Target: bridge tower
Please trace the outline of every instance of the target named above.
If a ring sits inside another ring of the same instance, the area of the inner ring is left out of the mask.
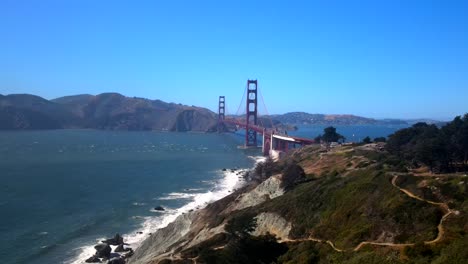
[[[257,146],[257,132],[250,126],[257,126],[257,80],[247,80],[247,90],[246,113],[246,125],[245,146],[248,147],[253,146]]]
[[[219,96],[218,113],[218,128],[217,126],[218,132],[221,132],[222,124],[225,118],[225,96]]]

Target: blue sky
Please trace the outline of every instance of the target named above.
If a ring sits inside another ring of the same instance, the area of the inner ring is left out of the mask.
[[[0,0],[0,94],[33,93],[49,99],[66,95],[87,93],[118,92],[128,96],[135,96],[206,107],[215,110],[218,96],[225,95],[229,112],[235,112],[242,97],[247,78],[257,79],[269,113],[282,113],[292,111],[304,111],[312,113],[353,114],[370,117],[416,118],[421,117],[447,119],[468,112],[468,1],[288,1],[121,1],[67,0],[47,1]]]

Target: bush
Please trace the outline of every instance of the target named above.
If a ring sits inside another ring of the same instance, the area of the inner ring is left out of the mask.
[[[255,168],[255,172],[256,176],[260,178],[262,180],[267,178],[281,171],[281,167],[269,157],[264,162],[258,163],[256,167]]]
[[[274,263],[278,257],[284,254],[288,249],[286,245],[284,244],[277,243],[276,238],[270,234],[262,236],[256,237],[249,236],[239,239],[231,241],[224,249],[218,250],[208,249],[206,248],[200,252],[200,263],[213,263],[220,264],[218,263],[235,264]]]
[[[374,137],[374,142],[377,142],[375,143],[380,142],[386,142],[386,138],[384,137],[376,137],[375,139]]]
[[[299,183],[304,181],[306,178],[305,173],[302,167],[296,164],[289,164],[283,169],[281,178],[282,182],[281,183],[281,187],[287,190],[292,188]]]

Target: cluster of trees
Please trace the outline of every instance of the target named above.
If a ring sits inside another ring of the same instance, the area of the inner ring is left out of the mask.
[[[324,129],[324,133],[323,135],[319,135],[315,138],[313,139],[317,142],[324,142],[328,143],[333,142],[337,142],[341,141],[343,142],[345,141],[345,137],[342,135],[336,132],[336,128],[332,126],[331,126]]]
[[[326,127],[323,134],[321,134],[313,139],[317,142],[323,142],[327,143],[336,142],[343,142],[347,139],[344,136],[336,132],[336,128],[332,126],[328,127]],[[386,138],[384,137],[376,137],[372,142],[372,139],[368,136],[364,138],[362,142],[368,144],[366,143],[377,142],[386,142]]]
[[[400,130],[389,136],[386,147],[389,152],[396,155],[401,159],[405,161],[411,166],[427,165],[432,172],[440,172],[467,171],[468,161],[468,113],[462,117],[458,116],[452,121],[440,128],[435,125],[429,125],[425,123],[418,123],[408,128]]]
[[[369,136],[366,136],[363,140],[362,142],[366,144],[374,142],[386,142],[386,138],[384,137],[378,137],[374,138],[373,142]]]

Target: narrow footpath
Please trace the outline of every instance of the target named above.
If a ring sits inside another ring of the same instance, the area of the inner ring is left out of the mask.
[[[416,195],[410,191],[402,188],[397,185],[396,182],[399,176],[395,174],[394,175],[391,181],[391,184],[409,197],[421,201],[437,206],[445,213],[438,224],[438,233],[437,237],[433,240],[428,241],[424,241],[424,244],[433,244],[439,242],[443,238],[445,230],[444,231],[443,223],[454,211],[445,203],[436,202],[424,199]],[[370,241],[364,241],[359,243],[355,248],[351,249],[341,249],[336,247],[333,242],[329,240],[325,240],[317,238],[309,237],[310,238],[296,239],[285,239],[280,242],[297,242],[312,241],[329,244],[335,251],[339,252],[352,251],[356,251],[360,250],[363,246],[367,245],[386,246],[391,247],[402,248],[408,246],[414,246],[416,243],[390,243]]]

